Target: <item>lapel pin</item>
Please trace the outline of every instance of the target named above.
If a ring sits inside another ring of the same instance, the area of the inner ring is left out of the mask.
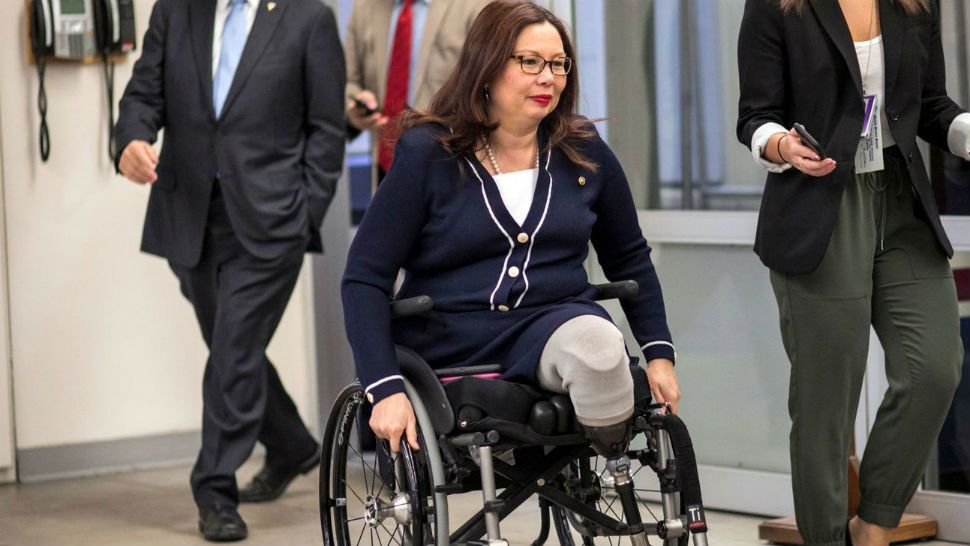
[[[268,2],[267,5],[267,11],[273,11],[276,7],[277,6],[276,2]]]

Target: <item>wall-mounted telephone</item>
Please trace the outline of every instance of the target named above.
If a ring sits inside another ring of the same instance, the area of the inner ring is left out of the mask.
[[[113,126],[113,89],[114,71],[109,56],[131,52],[136,48],[136,34],[134,16],[133,0],[30,0],[30,46],[37,68],[40,84],[38,107],[41,115],[40,142],[41,157],[45,162],[49,155],[50,140],[46,120],[46,91],[44,85],[46,59],[86,60],[100,54],[103,61],[108,103],[109,151],[113,161],[114,149],[112,130]]]
[[[91,0],[33,0],[33,29],[32,44],[35,57],[55,57],[65,59],[82,59],[95,54],[95,39],[94,16]]]

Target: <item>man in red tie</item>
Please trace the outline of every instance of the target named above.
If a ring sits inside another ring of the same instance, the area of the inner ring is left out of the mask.
[[[390,166],[397,135],[390,121],[408,106],[418,109],[426,108],[437,90],[454,67],[468,28],[481,9],[490,0],[355,0],[343,45],[347,62],[347,113],[349,138],[353,139],[363,131],[372,130],[372,180],[374,188]]]

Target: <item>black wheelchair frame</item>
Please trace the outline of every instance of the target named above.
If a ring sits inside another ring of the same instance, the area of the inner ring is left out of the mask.
[[[682,421],[659,404],[639,404],[632,420],[633,431],[647,440],[642,448],[629,448],[624,456],[607,460],[604,469],[586,437],[575,430],[549,436],[486,421],[484,426],[470,426],[454,411],[440,380],[497,371],[495,365],[434,370],[408,349],[398,348],[407,393],[418,421],[420,450],[411,450],[403,440],[401,452],[393,457],[384,441],[378,441],[372,454],[361,449],[360,410],[366,403],[362,386],[355,382],[344,389],[336,400],[326,425],[320,471],[320,517],[324,545],[396,544],[402,546],[508,545],[501,537],[499,522],[534,495],[538,495],[541,519],[534,546],[545,544],[553,527],[562,546],[574,546],[577,536],[583,546],[620,543],[625,539],[637,546],[650,544],[648,537],[658,537],[664,546],[686,546],[691,537],[695,546],[707,546],[707,528],[691,440]],[[482,491],[482,508],[452,532],[449,527],[448,496],[472,491]],[[424,314],[434,307],[430,298],[424,296],[392,303],[393,316]],[[637,293],[635,281],[597,285],[597,300],[618,298]],[[659,490],[646,490],[637,486],[636,476],[645,467],[658,477]],[[657,517],[637,492],[649,492],[660,496],[663,517]],[[652,523],[644,523],[640,508],[644,508]],[[359,469],[363,482],[352,475]]]

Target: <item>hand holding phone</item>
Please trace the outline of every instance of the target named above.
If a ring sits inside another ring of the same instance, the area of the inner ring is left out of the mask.
[[[823,147],[807,130],[802,124],[796,122],[793,126],[795,130],[798,134],[803,144],[814,151],[818,155],[820,160],[823,160],[827,157]]]
[[[358,110],[365,116],[369,116],[377,112],[376,108],[372,109],[363,101],[356,97],[350,96],[348,97],[354,104],[354,108]]]

